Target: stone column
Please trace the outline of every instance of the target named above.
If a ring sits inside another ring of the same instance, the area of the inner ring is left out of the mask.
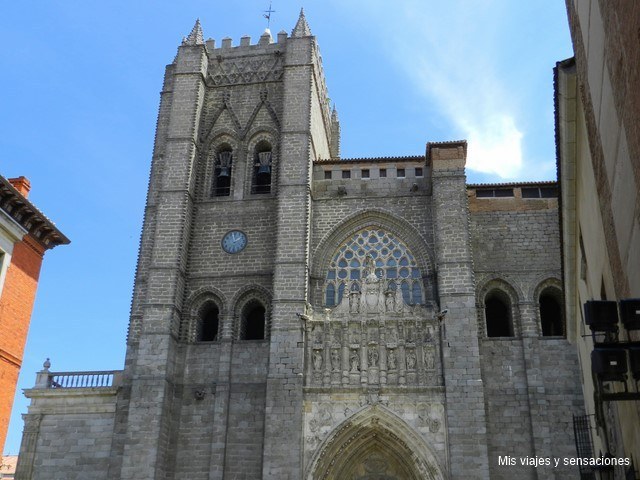
[[[449,450],[449,467],[452,479],[474,479],[481,480],[489,478],[484,392],[481,375],[475,303],[475,290],[469,233],[469,217],[466,190],[466,179],[464,170],[466,159],[466,141],[459,142],[431,143],[427,145],[427,160],[432,169],[433,195],[433,210],[438,290],[440,308],[449,310],[444,319],[446,326],[443,355]]]
[[[224,477],[227,428],[228,430],[228,415],[230,400],[231,370],[231,360],[233,356],[233,326],[234,316],[228,313],[221,318],[220,349],[218,368],[218,382],[215,387],[215,395],[212,420],[213,424],[211,440],[211,450],[209,466],[209,480],[222,480]]]
[[[121,474],[121,480],[150,480],[163,479],[170,475],[174,453],[170,447],[170,434],[178,416],[175,411],[174,388],[181,374],[176,349],[177,337],[184,286],[184,276],[193,207],[194,177],[193,173],[196,157],[197,127],[204,97],[207,56],[198,22],[193,31],[180,48],[173,66],[166,72],[165,89],[171,89],[170,103],[166,105],[164,96],[160,109],[158,133],[149,201],[154,207],[153,228],[145,222],[143,241],[151,236],[152,240],[144,244],[140,255],[139,266],[145,261],[146,277],[145,296],[134,298],[138,320],[136,325],[134,355],[128,354],[126,382],[130,382],[131,392]],[[156,154],[162,161],[162,169],[155,170]]]
[[[310,195],[309,180],[311,164],[310,124],[311,120],[312,50],[313,37],[308,36],[288,38],[286,46],[284,73],[284,101],[278,181],[277,244],[273,284],[272,323],[266,397],[266,410],[263,461],[263,479],[280,480],[297,480],[302,478],[302,422],[304,350],[298,315],[304,312],[307,296]]]

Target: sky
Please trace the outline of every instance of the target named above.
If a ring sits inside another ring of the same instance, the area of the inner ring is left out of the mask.
[[[0,12],[0,174],[8,178],[24,175],[32,182],[29,198],[72,242],[48,252],[44,260],[8,436],[4,453],[17,454],[27,405],[21,390],[32,386],[45,358],[51,358],[51,371],[117,370],[123,367],[127,324],[164,66],[172,61],[183,37],[189,33],[196,19],[200,18],[206,39],[232,38],[235,46],[243,35],[250,35],[254,44],[267,26],[262,12],[268,8],[268,0],[217,1],[113,0],[109,2],[25,0],[1,4]],[[292,31],[301,7],[320,46],[330,98],[340,114],[342,158],[414,155],[424,154],[426,141],[468,140],[467,174],[469,183],[555,180],[553,69],[556,62],[572,56],[564,0],[515,1],[511,0],[306,0],[272,0],[271,32]]]

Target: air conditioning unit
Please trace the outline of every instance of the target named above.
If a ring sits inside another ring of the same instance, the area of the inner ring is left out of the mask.
[[[592,372],[596,374],[601,381],[619,381],[623,382],[626,380],[627,364],[626,352],[624,348],[607,348],[597,347],[591,352]]]

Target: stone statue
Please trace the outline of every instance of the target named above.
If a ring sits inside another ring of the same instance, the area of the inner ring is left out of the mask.
[[[427,370],[431,370],[435,368],[435,357],[433,349],[424,349],[423,352],[423,359],[425,367]]]
[[[389,370],[395,370],[397,367],[397,357],[394,349],[389,349],[388,358],[388,366]]]
[[[319,371],[322,369],[323,360],[321,350],[314,350],[313,357],[313,364],[314,370]]]
[[[349,296],[349,312],[352,313],[359,313],[360,296],[360,292],[356,290],[357,291],[350,291]]]
[[[340,359],[339,350],[335,349],[331,351],[331,360],[332,370],[335,371],[339,371],[340,369]]]
[[[391,343],[396,343],[397,341],[397,333],[394,327],[392,326],[391,325],[388,329],[387,334],[387,341]]]
[[[378,366],[379,354],[376,348],[372,348],[374,349],[369,349],[368,355],[369,367],[376,367]]]
[[[394,312],[395,310],[395,292],[391,290],[387,290],[385,293],[385,311],[388,312]]]
[[[417,359],[414,351],[412,350],[407,350],[406,355],[406,359],[407,369],[410,370],[415,370]]]
[[[359,355],[357,350],[353,349],[351,352],[350,359],[351,373],[358,373],[360,369],[360,360]]]

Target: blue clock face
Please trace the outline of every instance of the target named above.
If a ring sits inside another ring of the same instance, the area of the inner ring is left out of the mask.
[[[241,231],[237,230],[231,230],[225,234],[222,240],[222,246],[225,252],[232,254],[238,253],[246,247],[247,243],[247,237],[245,233]]]

